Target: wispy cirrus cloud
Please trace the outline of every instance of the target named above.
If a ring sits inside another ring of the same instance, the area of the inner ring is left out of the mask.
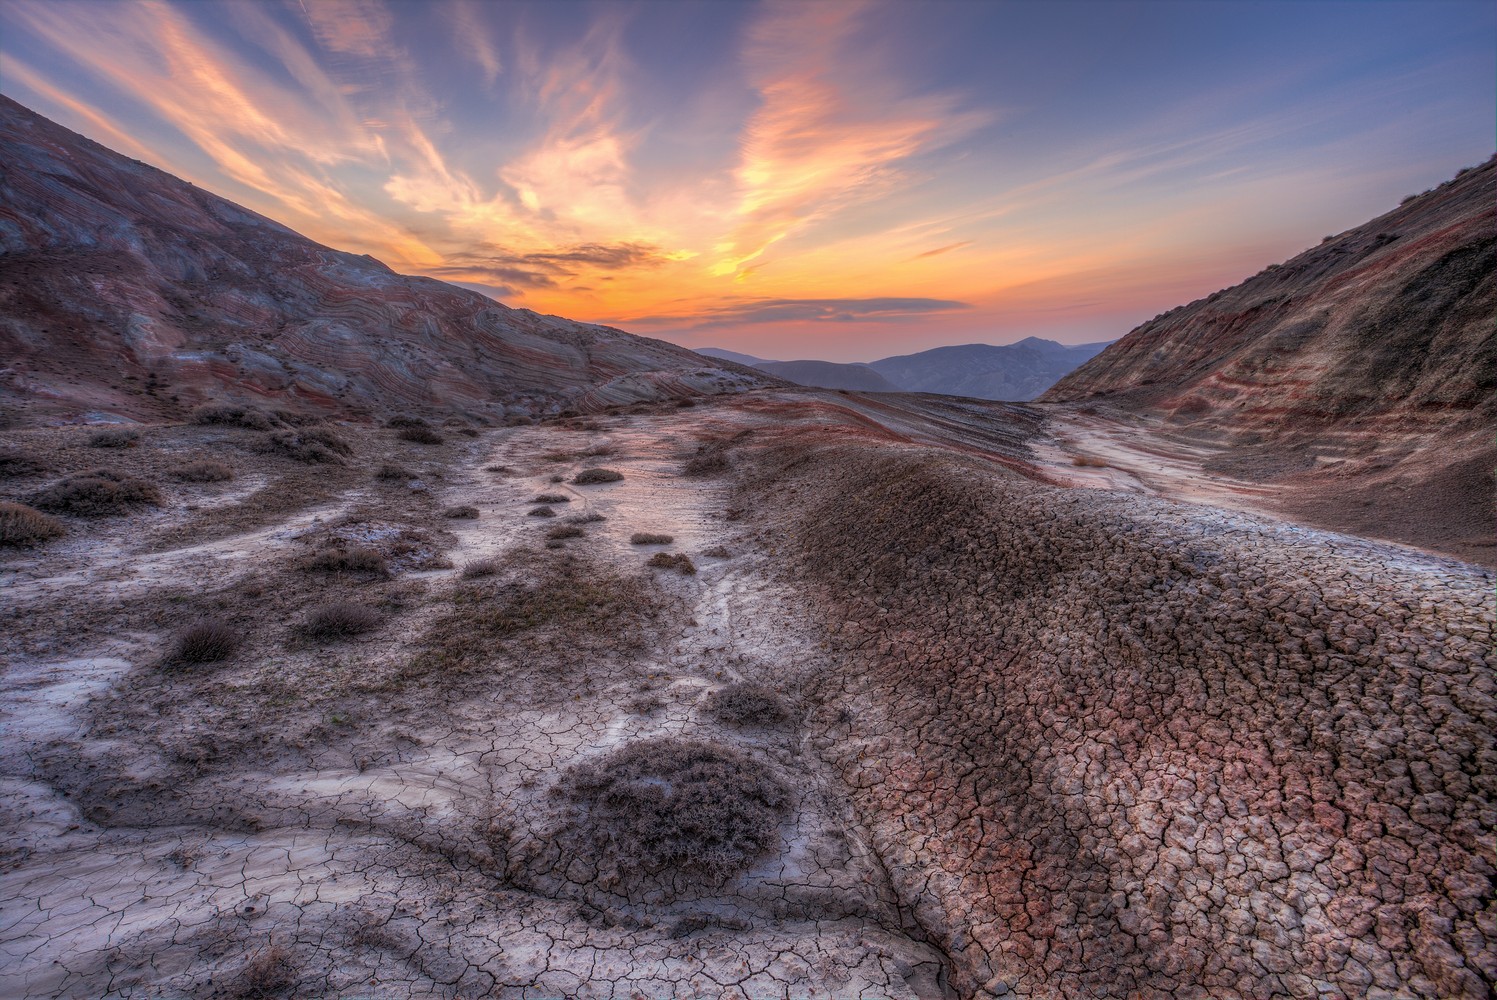
[[[553,288],[560,284],[559,279],[568,278],[588,270],[615,271],[656,269],[683,257],[679,252],[673,253],[649,243],[625,242],[614,244],[581,244],[568,247],[522,253],[508,252],[496,247],[452,254],[448,256],[446,265],[433,270],[434,274],[468,280],[483,279],[498,281],[509,287],[536,288]]]
[[[915,297],[826,298],[768,298],[738,297],[711,304],[692,304],[692,308],[680,312],[630,318],[627,322],[651,326],[705,328],[767,323],[840,323],[894,321],[920,316],[956,312],[973,308],[972,304],[960,301]]]

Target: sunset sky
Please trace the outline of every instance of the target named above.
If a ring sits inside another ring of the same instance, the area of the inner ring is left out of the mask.
[[[259,211],[329,245],[481,290],[504,302],[700,346],[721,346],[766,357],[866,360],[953,343],[1005,343],[1033,334],[1072,343],[1115,338],[1149,316],[1227,285],[1384,211],[1493,153],[1497,102],[1497,6],[1488,2],[902,2],[519,2],[8,0],[0,4],[0,91],[72,129]]]

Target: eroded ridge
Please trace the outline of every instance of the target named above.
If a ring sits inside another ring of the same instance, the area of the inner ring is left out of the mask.
[[[841,668],[821,674],[813,742],[844,778],[902,897],[952,959],[952,980],[961,995],[1194,997],[1333,996],[1487,997],[1497,977],[1497,905],[1492,901],[1496,779],[1492,576],[1469,565],[1206,507],[1032,484],[948,454],[894,445],[818,447],[803,441],[766,449],[742,493],[765,535],[788,547],[795,575],[816,591]]]

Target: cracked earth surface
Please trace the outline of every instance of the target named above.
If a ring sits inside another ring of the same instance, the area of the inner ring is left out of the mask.
[[[1480,997],[1497,979],[1492,846],[1497,817],[1492,574],[1467,564],[1215,506],[1208,486],[1187,505],[1158,497],[1185,474],[1175,467],[1099,490],[1050,486],[1069,446],[1037,439],[1030,409],[787,392],[701,406],[507,429],[425,450],[360,431],[358,461],[297,479],[267,460],[246,458],[234,484],[174,492],[165,510],[76,528],[53,548],[6,557],[6,670],[0,686],[0,996],[658,997]],[[244,630],[245,646],[223,663],[174,668],[167,657],[175,630],[208,615]],[[296,631],[306,609],[336,597],[379,610],[385,623],[371,634],[334,642]],[[304,569],[307,553],[353,543],[378,549],[390,574],[320,576]],[[765,685],[785,711],[735,721],[713,710],[714,698],[746,684]],[[234,443],[163,430],[141,457]],[[669,807],[693,794],[716,824],[703,830]],[[379,457],[402,463],[409,475],[369,482]],[[616,468],[621,481],[575,484],[577,471]],[[250,497],[291,497],[268,513]]]

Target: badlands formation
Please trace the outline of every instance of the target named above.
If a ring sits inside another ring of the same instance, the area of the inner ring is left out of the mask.
[[[331,251],[7,104],[0,180],[5,368],[0,488],[5,629],[0,634],[0,995],[23,997],[1148,997],[1489,997],[1497,980],[1497,760],[1489,445],[1492,347],[1489,266],[1479,267],[1490,164],[1290,263],[1282,292],[1277,270],[1139,328],[1033,404],[802,388],[627,334],[526,313]],[[1404,492],[1426,497],[1424,528],[1376,518]],[[1321,502],[1337,490],[1374,501],[1346,515]]]

